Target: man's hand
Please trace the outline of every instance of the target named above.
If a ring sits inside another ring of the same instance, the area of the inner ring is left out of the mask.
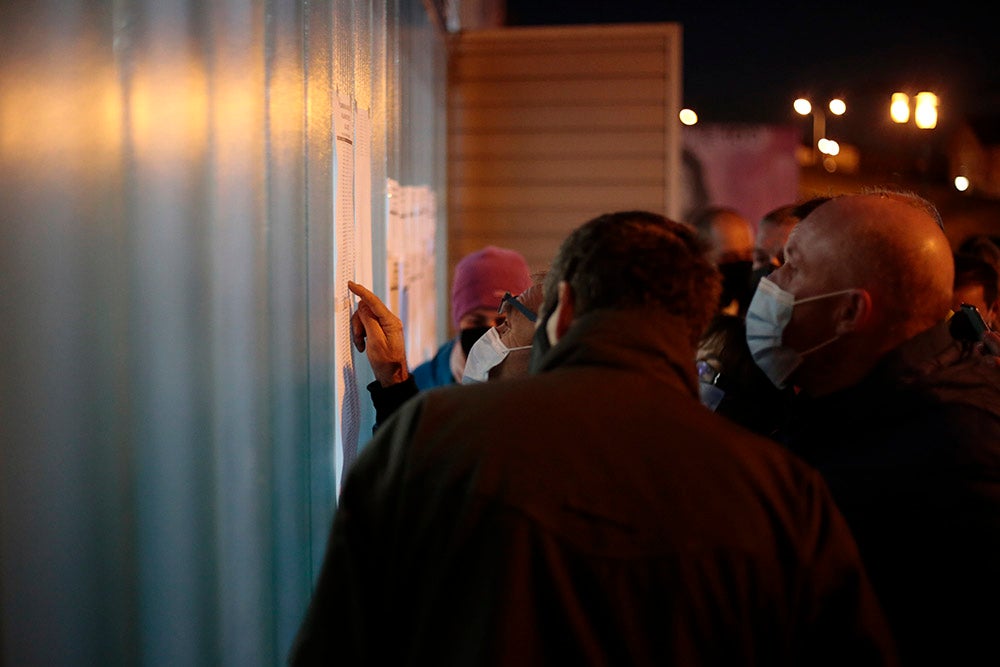
[[[405,381],[409,376],[402,322],[376,295],[361,285],[348,280],[348,289],[360,299],[358,305],[350,320],[352,341],[359,352],[365,352],[376,379],[383,388]]]

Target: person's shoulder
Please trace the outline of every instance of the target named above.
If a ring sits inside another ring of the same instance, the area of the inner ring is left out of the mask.
[[[807,478],[811,480],[819,475],[814,467],[785,445],[773,438],[763,435],[726,417],[710,413],[705,418],[700,428],[700,434],[705,444],[710,443],[725,450],[734,460],[738,460],[749,469],[759,473],[769,469],[770,474],[798,479]]]
[[[916,380],[915,387],[936,402],[953,405],[962,405],[989,412],[1000,418],[1000,357],[971,352],[944,364],[930,369]]]
[[[420,390],[424,390],[436,387],[455,384],[451,370],[450,359],[456,341],[453,337],[441,345],[435,353],[433,357],[423,362],[411,371]]]

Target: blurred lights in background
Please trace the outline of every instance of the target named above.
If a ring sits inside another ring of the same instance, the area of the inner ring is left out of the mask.
[[[890,110],[890,115],[893,121],[897,123],[905,123],[909,121],[910,114],[909,97],[906,93],[898,92],[894,92],[891,97]]]
[[[835,141],[831,140],[827,137],[826,114],[822,108],[813,106],[812,102],[804,97],[793,100],[793,109],[802,116],[812,115],[813,123],[811,154],[808,159],[813,164],[820,162],[829,173],[837,170],[837,161],[832,159],[840,153],[840,145]],[[847,110],[846,102],[840,98],[832,98],[827,102],[827,107],[833,116],[842,116]],[[820,155],[826,156],[820,161]]]
[[[936,127],[938,118],[938,98],[933,92],[923,91],[917,93],[914,98],[913,115],[915,125],[921,129],[932,129]],[[895,92],[891,94],[890,115],[893,121],[900,124],[909,122],[911,108],[909,95],[903,92]]]
[[[834,156],[838,155],[840,151],[840,147],[837,141],[824,138],[821,138],[817,143],[817,147],[821,153],[825,155]]]
[[[923,129],[931,129],[936,127],[938,115],[937,108],[938,100],[936,95],[930,92],[919,92],[916,96],[914,115],[914,120],[917,127]]]
[[[679,118],[684,125],[691,126],[697,124],[698,118],[696,112],[688,108],[680,109]]]
[[[956,176],[954,179],[954,185],[955,189],[961,192],[967,191],[970,186],[970,183],[968,178],[964,176]]]

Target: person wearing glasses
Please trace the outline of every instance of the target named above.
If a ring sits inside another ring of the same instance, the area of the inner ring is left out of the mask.
[[[543,293],[541,274],[534,284],[516,297],[507,292],[503,297],[498,313],[498,323],[475,343],[469,353],[461,381],[466,384],[519,376],[527,374],[532,340],[537,319],[537,309],[541,306]]]
[[[462,258],[455,267],[452,283],[450,307],[453,326],[457,334],[441,346],[432,358],[420,364],[412,371],[417,387],[422,390],[461,382],[467,357],[472,347],[479,338],[500,321],[498,311],[504,293],[519,294],[531,285],[532,281],[526,260],[519,252],[510,249],[489,245]]]
[[[408,371],[402,322],[375,294],[360,284],[349,280],[348,289],[360,299],[351,319],[352,341],[358,351],[366,354],[376,379],[367,386],[376,410],[375,429],[404,403],[420,391],[414,375]],[[464,369],[463,382],[467,383],[513,377],[527,373],[531,342],[542,297],[542,273],[531,286],[516,296],[505,291],[496,313],[497,324],[480,337],[470,350]]]
[[[851,534],[820,475],[776,443],[740,427],[700,406],[694,364],[697,340],[717,308],[721,279],[691,228],[654,213],[635,211],[602,215],[579,227],[564,241],[544,281],[544,297],[532,343],[530,373],[519,378],[423,390],[383,423],[350,468],[342,489],[317,584],[289,656],[289,665],[766,665],[895,665],[893,644]]]

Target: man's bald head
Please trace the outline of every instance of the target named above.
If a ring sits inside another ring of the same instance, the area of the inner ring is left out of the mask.
[[[825,237],[831,257],[830,272],[842,272],[842,288],[854,287],[867,289],[873,298],[873,313],[881,325],[892,328],[895,335],[905,339],[939,322],[946,317],[951,304],[954,270],[950,244],[943,231],[940,217],[933,205],[912,193],[878,192],[838,196],[823,204],[803,220],[793,234],[812,231]]]
[[[950,311],[954,267],[950,248],[935,207],[913,194],[880,192],[836,196],[819,205],[793,228],[785,248],[786,262],[769,276],[775,284],[793,295],[797,303],[783,333],[783,344],[805,355],[790,379],[812,395],[822,395],[852,385],[869,373],[882,356],[908,339],[946,319]]]

